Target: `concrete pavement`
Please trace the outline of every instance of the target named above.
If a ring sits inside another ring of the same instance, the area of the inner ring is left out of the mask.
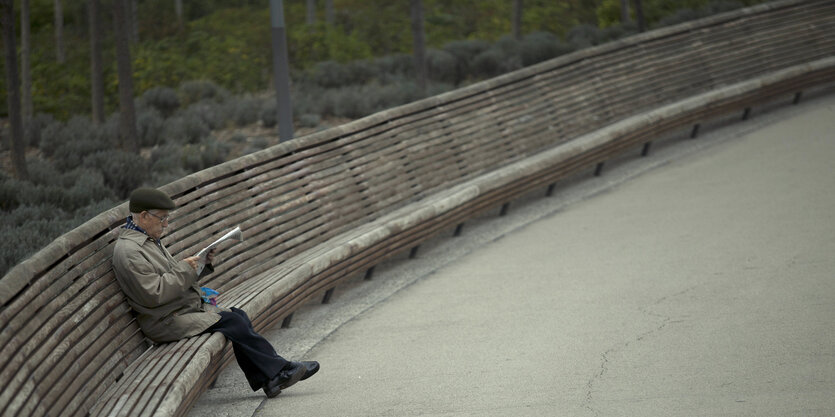
[[[835,94],[757,115],[752,121],[720,129],[695,140],[674,140],[654,146],[651,158],[630,157],[610,165],[604,177],[569,180],[553,198],[537,197],[513,206],[509,216],[497,219],[492,212],[467,225],[464,238],[439,238],[422,248],[418,260],[397,259],[380,267],[373,282],[357,280],[339,288],[329,306],[310,305],[295,315],[293,328],[266,332],[281,354],[292,359],[314,359],[323,363],[320,373],[270,400],[248,390],[241,372],[232,364],[192,411],[191,415],[270,416],[506,416],[717,416],[835,415],[835,256]]]

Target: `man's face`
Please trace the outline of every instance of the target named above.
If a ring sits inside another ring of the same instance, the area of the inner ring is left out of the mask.
[[[141,221],[140,226],[147,232],[149,236],[155,239],[160,239],[164,234],[169,225],[168,220],[169,214],[169,210],[151,210],[149,211],[143,211],[140,215],[140,219]]]

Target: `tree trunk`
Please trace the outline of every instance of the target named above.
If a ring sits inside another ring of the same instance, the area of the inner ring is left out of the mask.
[[[635,11],[636,13],[636,18],[639,32],[644,32],[646,29],[646,24],[642,4],[642,0],[634,0]]]
[[[101,26],[99,8],[100,10],[99,0],[88,0],[88,5],[91,58],[91,87],[92,119],[94,123],[99,124],[105,122],[104,103],[104,88],[102,64],[101,41]]]
[[[523,0],[514,0],[513,7],[512,25],[512,29],[513,37],[518,40],[522,38],[521,30],[522,22]]]
[[[629,9],[629,0],[621,0],[621,23],[627,23],[631,21]]]
[[[427,68],[425,56],[425,41],[422,0],[410,0],[410,10],[413,39],[414,57],[414,62],[417,85],[422,95],[425,95],[427,82]]]
[[[177,17],[178,27],[180,31],[184,30],[183,7],[183,1],[181,0],[175,0],[175,12]]]
[[[22,115],[24,126],[27,126],[32,118],[33,114],[31,69],[31,46],[30,13],[29,0],[21,0],[21,57],[22,101]]]
[[[127,13],[128,22],[130,26],[130,37],[129,39],[131,44],[135,44],[139,42],[139,35],[138,12],[138,4],[137,0],[129,0],[127,4],[129,6],[127,9],[128,15]]]
[[[334,13],[333,0],[325,0],[325,12],[326,22],[329,26],[334,24]]]
[[[316,9],[315,11],[316,4],[316,0],[306,0],[306,25],[314,25],[316,18]]]
[[[139,145],[136,124],[136,119],[133,95],[132,74],[129,38],[130,27],[127,23],[125,9],[127,0],[113,0],[114,28],[118,71],[120,112],[120,132],[123,146],[127,151],[139,154]]]
[[[3,39],[5,54],[5,66],[7,82],[7,100],[10,128],[10,138],[11,160],[15,177],[23,180],[28,179],[28,172],[26,166],[25,153],[20,102],[20,81],[18,76],[17,57],[17,49],[14,24],[15,20],[14,9],[14,0],[0,0],[0,25],[2,25]]]
[[[63,10],[61,0],[54,0],[54,25],[56,44],[56,58],[59,63],[65,64],[66,58],[63,35]]]

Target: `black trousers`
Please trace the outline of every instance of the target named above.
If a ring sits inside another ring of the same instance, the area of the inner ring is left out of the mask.
[[[253,391],[259,390],[271,379],[277,375],[289,362],[277,354],[270,343],[253,329],[251,321],[244,311],[233,307],[231,312],[224,311],[220,313],[221,319],[215,324],[206,330],[206,332],[220,332],[232,343],[234,352],[237,362],[244,373]]]

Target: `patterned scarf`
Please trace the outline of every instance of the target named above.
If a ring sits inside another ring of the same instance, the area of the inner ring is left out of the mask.
[[[121,228],[138,231],[150,237],[146,231],[136,224],[133,220],[132,215],[127,216],[126,224]],[[161,241],[156,239],[152,239],[161,249]]]

